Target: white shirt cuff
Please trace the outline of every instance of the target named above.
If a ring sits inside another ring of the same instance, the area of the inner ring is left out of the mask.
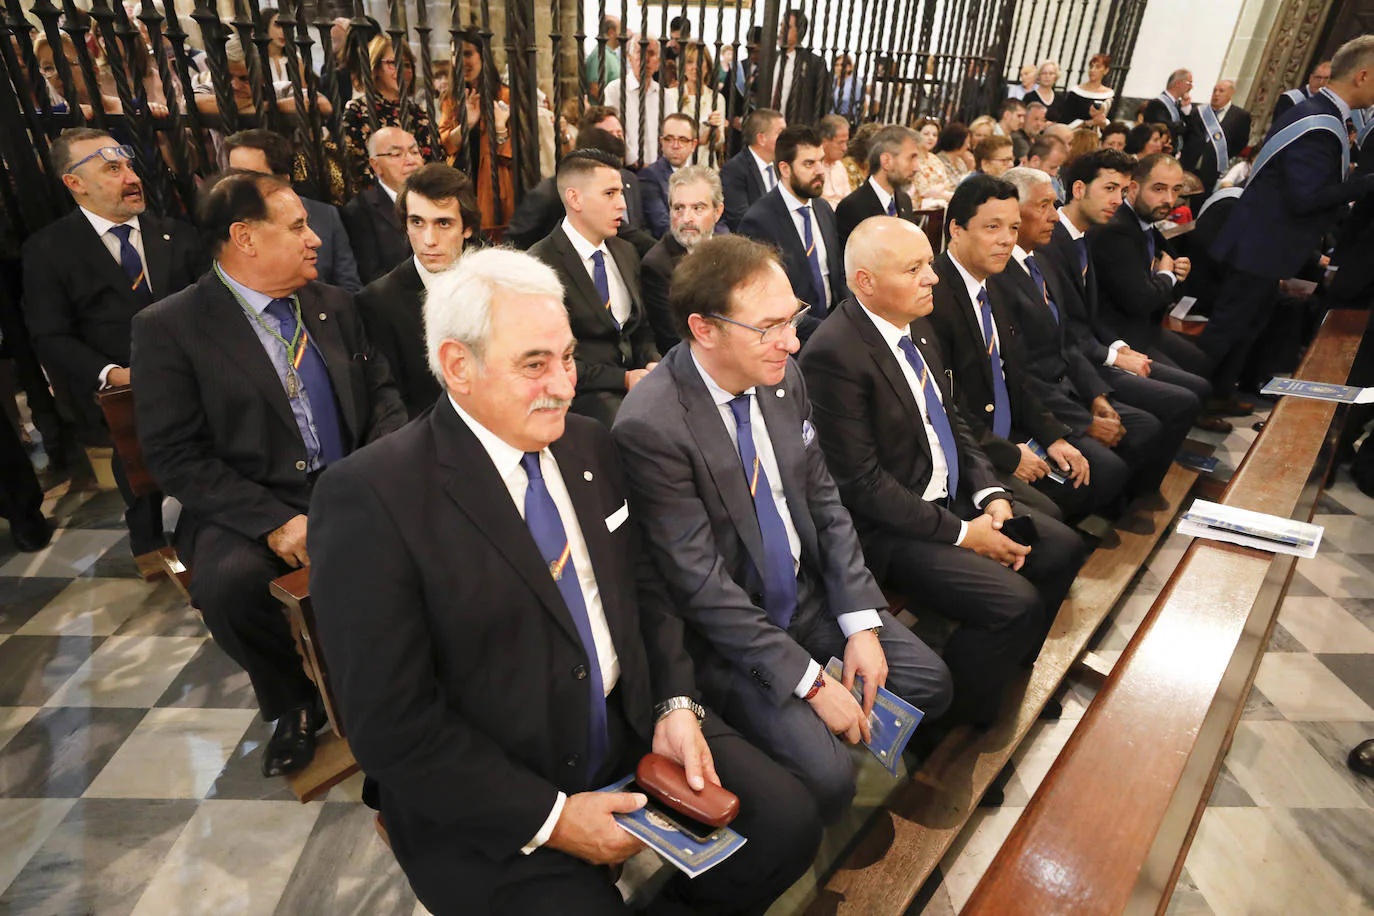
[[[981,510],[984,508],[984,504],[990,494],[1003,492],[1005,488],[999,487],[990,487],[978,491],[974,494],[973,499],[975,506]]]
[[[846,639],[861,631],[877,628],[883,625],[876,608],[842,614],[837,617],[837,621],[842,632]]]
[[[1117,340],[1108,346],[1108,352],[1104,364],[1109,367],[1114,366],[1116,362],[1118,352],[1127,346],[1125,340]]]
[[[521,850],[521,854],[528,855],[548,842],[560,817],[567,800],[566,794],[560,791],[548,817],[537,833]]]
[[[962,545],[967,531],[967,522],[960,520],[960,528],[959,533],[954,543],[954,546],[958,547]]]
[[[804,676],[793,693],[799,698],[805,698],[821,671],[821,667],[813,658],[809,663]]]
[[[1172,286],[1177,284],[1177,276],[1171,271],[1158,270],[1156,273],[1166,277],[1170,280]]]
[[[109,373],[114,369],[120,367],[116,364],[109,364],[104,367],[99,374],[99,390],[103,390],[109,388],[108,377]]]

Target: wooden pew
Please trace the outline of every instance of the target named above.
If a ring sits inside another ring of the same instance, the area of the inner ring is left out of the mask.
[[[931,244],[932,250],[938,254],[944,250],[944,233],[945,209],[941,206],[928,209],[913,211],[912,220],[923,230]]]
[[[1164,912],[1232,738],[1297,559],[1199,538],[1190,547],[964,908],[966,916],[1018,914]],[[1282,398],[1223,495],[1222,503],[1286,517],[1310,520],[1324,482],[1345,412],[1334,403]],[[1336,383],[1345,382],[1365,325],[1365,312],[1330,312],[1295,377]]]
[[[95,398],[106,420],[114,451],[113,460],[121,462],[131,492],[138,498],[157,491],[157,485],[146,465],[136,431],[135,402],[131,386],[117,386],[98,391]],[[142,557],[137,558],[140,573],[147,582],[167,575],[189,601],[189,573],[178,557],[174,548],[167,546],[157,550],[157,567],[152,566]]]

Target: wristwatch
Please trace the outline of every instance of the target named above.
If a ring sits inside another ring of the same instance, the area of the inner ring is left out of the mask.
[[[695,715],[699,724],[704,720],[706,714],[704,708],[690,697],[686,696],[679,696],[671,698],[656,705],[654,710],[656,723],[670,713],[680,709],[687,709]]]

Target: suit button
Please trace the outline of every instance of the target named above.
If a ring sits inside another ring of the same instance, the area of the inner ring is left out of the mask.
[[[563,760],[564,765],[570,768],[576,767],[580,761],[578,754],[568,754]]]
[[[307,467],[307,463],[303,460],[300,460],[295,463],[296,470],[301,471],[305,471]]]
[[[994,413],[994,405],[990,403],[985,405],[985,412],[990,413]]]
[[[583,680],[587,678],[588,674],[586,666],[579,664],[572,671],[573,677],[578,680]]]
[[[749,597],[752,604],[762,607],[763,603],[763,595],[760,593],[751,593]]]

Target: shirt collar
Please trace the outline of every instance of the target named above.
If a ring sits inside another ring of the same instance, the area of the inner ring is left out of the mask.
[[[748,151],[754,160],[759,171],[764,172],[768,171],[772,166],[772,163],[767,162],[763,159],[750,147],[747,147]]]
[[[1348,103],[1336,93],[1329,88],[1329,86],[1324,86],[1319,90],[1319,94],[1323,94],[1336,104],[1340,112],[1340,116],[1343,122],[1351,119],[1351,109]]]
[[[603,241],[600,245],[593,244],[574,228],[569,218],[565,216],[561,224],[562,228],[572,244],[580,259],[584,261],[590,260],[594,252],[600,251],[609,258],[609,254]]]
[[[1030,254],[1018,244],[1013,247],[1012,254],[1014,260],[1020,265],[1024,267],[1026,259]]]
[[[963,280],[967,289],[970,301],[976,306],[978,301],[978,293],[983,290],[984,284],[976,280],[972,276],[960,263],[955,256],[951,253],[949,257],[951,262],[955,267]]]
[[[795,213],[798,208],[805,206],[811,206],[812,201],[802,201],[793,194],[784,182],[780,180],[776,186],[786,205],[789,213]]]
[[[1132,209],[1132,214],[1137,221],[1142,231],[1148,235],[1154,227],[1153,223],[1141,219],[1138,213]],[[1131,205],[1123,201],[1124,202],[1120,205],[1129,207]]]
[[[738,395],[730,393],[716,382],[700,362],[694,349],[689,348],[693,362],[715,404],[719,407],[727,405],[737,397],[744,395],[753,395],[757,393],[756,387],[751,386],[743,391]]]
[[[856,294],[855,300],[863,312],[873,324],[890,349],[897,350],[901,339],[910,337],[910,328],[895,325],[868,309]]]
[[[423,287],[428,291],[432,283],[440,276],[448,271],[435,272],[430,270],[423,265],[417,256],[411,256],[418,275]]]
[[[461,408],[449,393],[449,401],[460,419],[464,422],[478,440],[492,462],[502,480],[506,480],[520,465],[524,453],[501,439]]]
[[[1064,208],[1060,207],[1060,213],[1061,217],[1060,222],[1068,233],[1071,239],[1076,240],[1084,237],[1084,233],[1072,222],[1064,212]]]
[[[116,223],[98,215],[83,207],[79,207],[82,213],[90,223],[98,236],[104,236],[112,228],[119,225],[131,225],[135,231],[141,233],[138,215],[133,217],[123,223]]]
[[[397,192],[393,190],[378,176],[378,184],[391,201],[395,203],[397,199]]]
[[[874,177],[870,176],[868,183],[875,193],[882,207],[885,212],[895,196],[881,187]]]
[[[1229,102],[1219,110],[1213,109],[1216,118],[1218,121],[1222,121],[1231,108],[1233,103]]]
[[[241,299],[245,303],[259,315],[263,314],[272,301],[273,297],[245,286],[234,278],[216,261],[215,265],[218,273],[238,295]]]

